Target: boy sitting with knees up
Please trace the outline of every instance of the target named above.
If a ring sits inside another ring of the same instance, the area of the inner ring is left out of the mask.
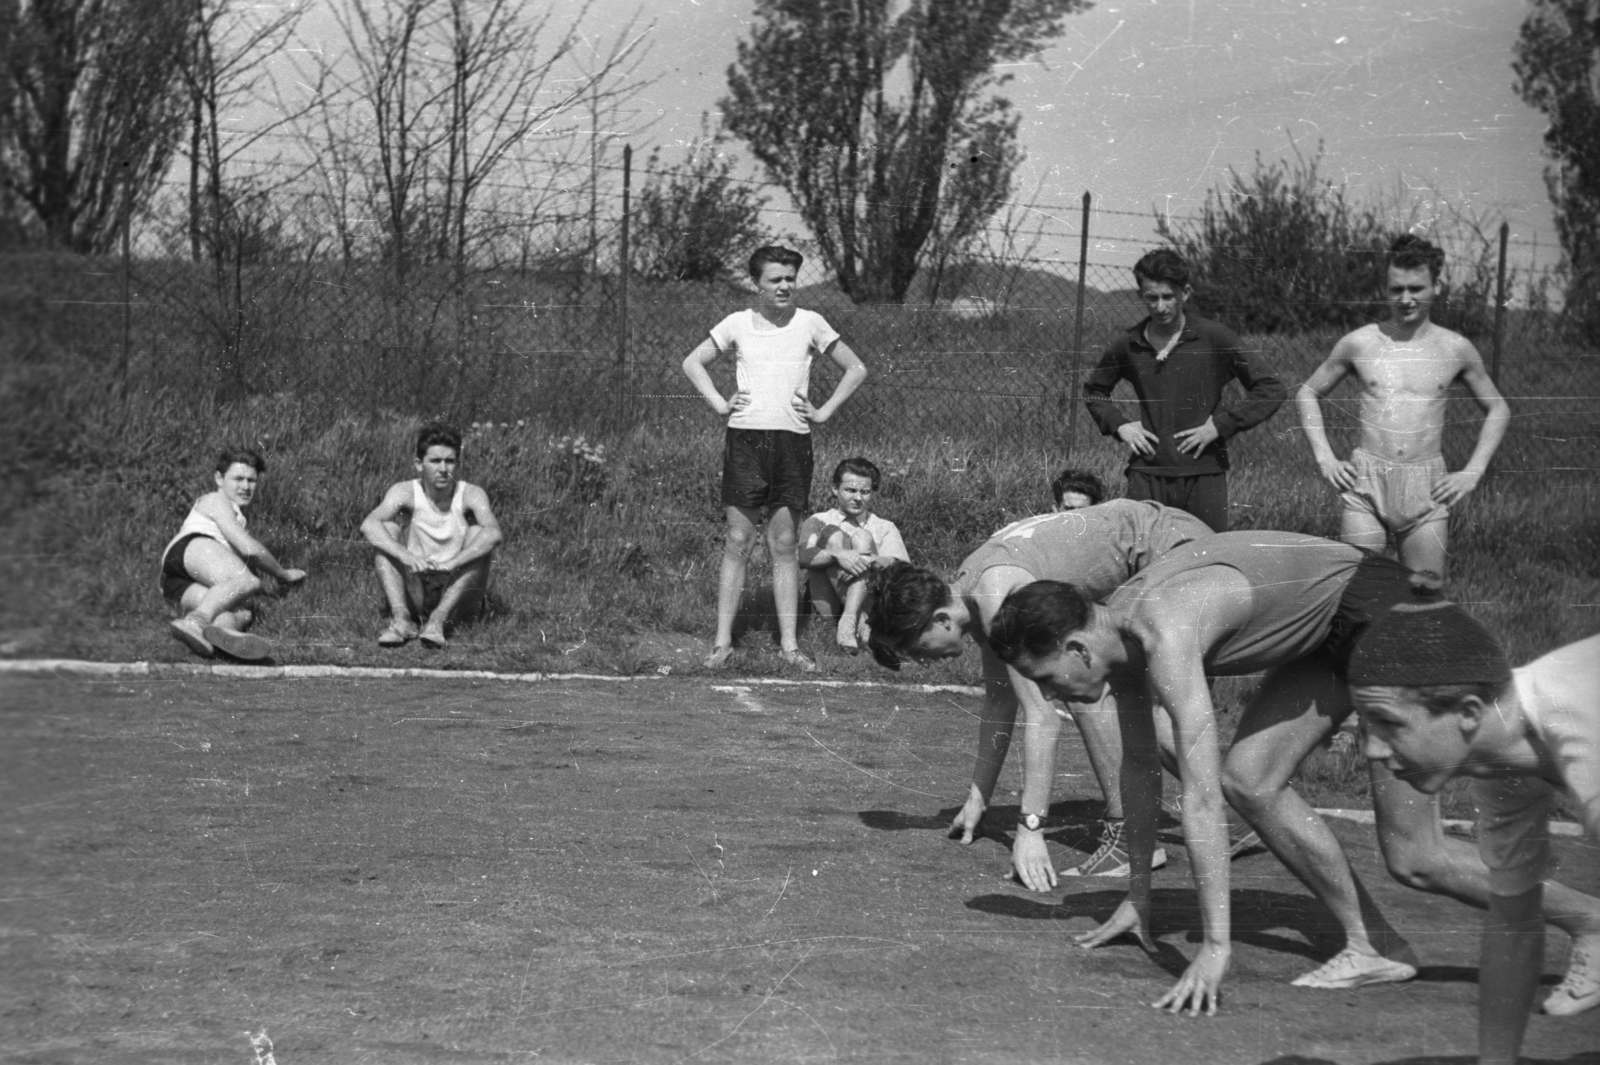
[[[1551,859],[1547,820],[1556,802],[1561,800],[1580,820],[1589,844],[1600,843],[1600,634],[1568,645],[1514,670],[1490,633],[1453,603],[1433,602],[1396,606],[1374,621],[1358,642],[1349,667],[1351,694],[1365,729],[1365,755],[1421,791],[1435,795],[1456,775],[1475,778],[1479,852],[1488,869],[1487,912],[1480,952],[1479,1061],[1496,1065],[1516,1061],[1542,967],[1544,929],[1554,900],[1574,893],[1549,879]],[[1567,975],[1540,1007],[1545,1014],[1573,1015],[1600,1005],[1600,922],[1590,917],[1588,930],[1574,933]]]
[[[910,562],[897,526],[872,512],[872,499],[882,480],[878,467],[862,456],[840,461],[831,476],[835,506],[806,518],[799,532],[799,564],[807,573],[809,590],[814,610],[827,621],[837,617],[836,643],[851,654],[858,653],[863,637],[860,630],[867,589],[865,578],[873,569],[881,569],[896,561]]]
[[[380,646],[395,647],[417,638],[426,646],[442,650],[446,645],[445,625],[478,616],[484,605],[493,551],[504,538],[483,489],[456,479],[462,441],[460,432],[452,426],[436,423],[422,427],[415,447],[417,479],[395,483],[361,525],[362,534],[377,550],[375,565],[392,620],[377,638]]]

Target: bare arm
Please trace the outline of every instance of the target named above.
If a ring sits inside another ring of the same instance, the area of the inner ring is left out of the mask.
[[[467,566],[492,553],[503,541],[503,533],[489,503],[486,492],[478,485],[466,485],[463,492],[463,510],[471,515],[481,531],[459,554],[449,561],[449,569],[454,570]]]
[[[421,572],[423,565],[390,531],[387,524],[399,524],[409,513],[411,497],[411,482],[403,481],[391,486],[378,506],[363,521],[360,530],[365,539],[409,574]]]
[[[1512,897],[1491,895],[1480,950],[1479,1065],[1515,1065],[1541,972],[1544,937],[1541,885],[1528,892]]]
[[[1018,704],[1008,668],[987,646],[982,646],[984,698],[980,713],[978,737],[968,798],[952,823],[949,835],[967,845],[973,842],[1009,750]]]
[[[685,358],[682,367],[684,372],[696,389],[718,415],[725,416],[748,405],[749,397],[743,393],[736,393],[732,400],[724,400],[711,378],[707,369],[708,365],[718,357],[720,352],[714,341],[707,337]]]
[[[1485,414],[1476,446],[1466,465],[1459,471],[1441,478],[1433,489],[1433,499],[1447,506],[1453,505],[1476,488],[1509,427],[1510,413],[1508,405],[1489,376],[1476,349],[1470,342],[1462,340],[1465,367],[1459,376]]]
[[[849,346],[841,339],[830,345],[827,353],[832,360],[843,372],[841,377],[828,401],[820,407],[812,406],[806,397],[797,393],[794,404],[811,421],[818,424],[826,422],[860,386],[867,377],[867,368]]]
[[[1353,488],[1355,483],[1355,470],[1348,462],[1336,458],[1327,437],[1320,402],[1347,376],[1353,372],[1352,347],[1346,337],[1338,342],[1330,355],[1296,392],[1296,401],[1301,423],[1320,473],[1326,481],[1341,491]]]
[[[202,498],[197,508],[213,520],[229,545],[250,567],[263,571],[284,583],[297,583],[305,578],[305,571],[283,567],[263,544],[251,535],[236,519],[231,505],[213,493]]]

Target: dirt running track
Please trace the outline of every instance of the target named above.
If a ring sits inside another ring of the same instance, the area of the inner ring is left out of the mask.
[[[1182,852],[1158,879],[1160,958],[1126,945],[1090,953],[1070,945],[1120,898],[1113,884],[1094,880],[1039,897],[1005,881],[1006,849],[992,838],[964,849],[941,831],[966,785],[974,698],[878,689],[747,688],[695,680],[625,684],[625,683],[0,679],[0,1062],[253,1063],[247,1032],[267,1031],[279,1065],[438,1062],[1044,1062],[1284,1065],[1465,1064],[1474,1045],[1476,914],[1454,903],[1405,891],[1382,874],[1370,827],[1336,825],[1365,880],[1422,960],[1422,979],[1402,987],[1343,993],[1299,991],[1285,982],[1334,949],[1326,914],[1264,853],[1235,864],[1235,961],[1223,1016],[1177,1019],[1149,1009],[1189,952],[1197,918]],[[1065,741],[1055,840],[1058,861],[1070,859],[1097,804],[1077,740]],[[1600,1065],[1600,1022],[1534,1018],[1526,1051],[1537,1062]],[[1600,861],[1566,841],[1567,879],[1594,882]],[[1552,935],[1547,971],[1560,972],[1567,944]]]

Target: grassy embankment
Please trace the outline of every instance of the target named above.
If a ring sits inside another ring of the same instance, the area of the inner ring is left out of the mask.
[[[626,672],[692,668],[711,630],[722,524],[716,498],[721,428],[677,374],[676,364],[710,323],[740,302],[736,293],[668,290],[636,296],[631,401],[620,411],[605,338],[569,351],[576,321],[505,312],[472,349],[443,334],[407,334],[415,343],[359,343],[360,320],[348,312],[340,341],[297,334],[295,325],[339,310],[295,305],[282,291],[253,310],[245,341],[220,356],[201,316],[140,312],[128,389],[119,386],[104,332],[116,322],[57,311],[50,285],[84,282],[65,269],[9,289],[0,378],[0,442],[8,459],[0,648],[11,654],[183,660],[187,653],[166,634],[155,559],[195,495],[209,488],[211,454],[226,440],[257,443],[270,461],[251,527],[286,562],[311,571],[304,587],[262,601],[259,629],[279,642],[281,662],[434,665],[468,668]],[[946,570],[999,525],[1045,506],[1049,474],[1069,460],[1059,402],[1067,319],[1054,307],[1016,309],[989,321],[961,322],[918,308],[850,308],[829,314],[876,373],[856,402],[817,435],[818,502],[828,470],[846,454],[867,453],[889,474],[877,508],[899,524],[917,560]],[[1590,397],[1599,393],[1593,353],[1550,347],[1514,353],[1501,380],[1518,418],[1489,479],[1455,517],[1451,591],[1498,631],[1519,660],[1595,630],[1600,578],[1600,494]],[[423,416],[442,411],[482,423],[467,444],[463,475],[485,486],[510,539],[496,561],[492,617],[462,631],[445,654],[377,649],[378,598],[357,525],[388,483],[410,476],[410,441]],[[1337,498],[1317,479],[1291,409],[1236,442],[1231,486],[1236,526],[1336,533]],[[1262,340],[1292,385],[1305,379],[1332,336]],[[1069,458],[1120,486],[1120,457],[1082,418]],[[802,637],[832,676],[887,679],[870,661],[832,655],[821,632]],[[1476,408],[1455,400],[1447,454],[1459,463],[1476,433]],[[746,638],[739,671],[777,672],[770,636],[760,631]],[[1093,350],[1128,311],[1104,297],[1084,341]],[[976,655],[915,676],[917,680],[973,681]],[[599,458],[559,439],[585,425]],[[1333,793],[1346,792],[1350,766],[1330,767]],[[1233,704],[1248,685],[1227,681],[1218,693]],[[1331,419],[1348,433],[1348,396]]]

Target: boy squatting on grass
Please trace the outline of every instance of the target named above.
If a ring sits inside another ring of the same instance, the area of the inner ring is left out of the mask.
[[[868,574],[896,562],[910,562],[897,526],[872,512],[872,499],[880,484],[882,474],[874,463],[863,457],[846,458],[837,465],[831,478],[835,507],[808,517],[799,529],[799,565],[808,572],[808,586],[814,611],[825,621],[838,617],[834,635],[837,645],[852,654],[859,653]]]
[[[1578,815],[1590,845],[1600,845],[1600,635],[1572,643],[1513,671],[1491,633],[1452,603],[1398,605],[1373,623],[1361,638],[1350,663],[1351,694],[1363,720],[1366,757],[1423,792],[1436,795],[1453,776],[1472,776],[1478,816],[1478,850],[1489,871],[1486,897],[1475,902],[1488,910],[1480,947],[1479,1055],[1485,1065],[1514,1065],[1542,968],[1544,892],[1561,886],[1546,881],[1551,862],[1547,820],[1560,798]],[[1600,920],[1573,941],[1568,974],[1541,1006],[1546,1014],[1571,1015],[1600,1005]]]
[[[1449,511],[1478,485],[1507,429],[1511,413],[1489,376],[1474,345],[1462,336],[1431,321],[1431,307],[1438,294],[1443,252],[1427,241],[1407,233],[1393,242],[1387,256],[1386,287],[1390,320],[1356,329],[1337,342],[1329,357],[1298,390],[1296,400],[1304,430],[1322,476],[1342,494],[1341,540],[1381,553],[1392,536],[1402,564],[1442,585],[1446,565]],[[1486,414],[1473,453],[1461,471],[1447,473],[1441,449],[1449,390],[1460,379]],[[1348,460],[1336,459],[1325,433],[1320,401],[1348,376],[1360,384],[1359,439]]]
[[[728,525],[719,578],[717,625],[714,646],[703,662],[707,668],[721,668],[733,654],[733,626],[745,583],[748,560],[763,516],[772,563],[776,615],[783,661],[810,672],[816,665],[798,649],[797,625],[800,588],[795,515],[807,510],[813,469],[811,425],[825,423],[858,388],[867,375],[866,367],[821,315],[794,306],[794,291],[803,256],[791,249],[763,245],[750,256],[749,271],[758,293],[755,306],[724,318],[682,362],[684,373],[713,410],[728,417],[724,451],[721,497]],[[818,354],[830,357],[843,373],[831,397],[819,408],[808,399],[811,362]],[[706,368],[724,352],[735,357],[736,391],[724,400]]]
[[[1127,498],[1152,500],[1189,511],[1218,532],[1228,530],[1227,440],[1269,419],[1282,404],[1287,390],[1254,351],[1221,324],[1184,312],[1191,290],[1187,263],[1170,249],[1157,249],[1143,256],[1133,267],[1140,296],[1149,310],[1149,316],[1124,332],[1110,345],[1084,387],[1086,406],[1105,436],[1114,436],[1128,446]],[[1119,379],[1131,382],[1139,402],[1140,418],[1128,419],[1111,399]],[[1245,401],[1229,411],[1218,412],[1228,381],[1236,379],[1246,392]]]
[[[502,533],[483,488],[456,479],[463,438],[455,427],[436,423],[422,427],[415,447],[417,479],[394,483],[360,525],[363,536],[376,548],[375,569],[390,612],[390,621],[377,638],[380,646],[393,648],[414,639],[433,649],[446,647],[446,625],[478,616],[484,607],[494,549],[503,541]]]
[[[266,548],[246,531],[245,509],[252,501],[266,463],[260,453],[250,448],[228,447],[221,452],[214,472],[215,490],[196,500],[177,533],[162,552],[160,585],[164,597],[185,613],[169,625],[173,635],[200,656],[209,657],[217,650],[246,661],[268,658],[272,645],[268,640],[245,632],[254,616],[244,604],[262,589],[254,570],[264,571],[286,585],[299,584],[306,576],[305,570],[284,568]]]
[[[1046,891],[1058,883],[1044,837],[1043,819],[1049,811],[1059,721],[1037,684],[998,658],[986,637],[1000,605],[1013,590],[1044,578],[1072,580],[1090,596],[1104,596],[1175,548],[1213,535],[1200,518],[1153,502],[1119,499],[1095,506],[1028,518],[1006,526],[964,559],[951,583],[929,570],[902,564],[891,566],[872,577],[869,645],[877,662],[897,671],[902,657],[918,660],[959,657],[965,636],[977,640],[981,654],[985,693],[969,793],[951,828],[951,836],[969,844],[975,839],[1009,748],[1020,703],[1023,714],[1024,781],[1012,863],[1018,879],[1031,890]],[[1127,876],[1127,858],[1122,842],[1122,794],[1117,780],[1122,757],[1115,702],[1102,703],[1099,695],[1079,700],[1072,713],[1108,807],[1100,845],[1090,858],[1064,875]]]
[[[1155,1005],[1173,1012],[1215,1013],[1230,957],[1228,845],[1223,800],[1244,816],[1281,861],[1326,905],[1345,933],[1347,946],[1321,967],[1292,981],[1297,986],[1338,989],[1411,979],[1416,969],[1381,955],[1368,928],[1394,936],[1359,885],[1336,837],[1289,784],[1301,761],[1335,731],[1352,710],[1344,677],[1354,643],[1364,628],[1393,605],[1418,600],[1417,578],[1397,563],[1343,543],[1292,533],[1257,531],[1214,535],[1180,547],[1118,588],[1102,607],[1066,583],[1040,581],[1008,595],[990,628],[993,651],[1019,674],[1070,700],[1093,700],[1109,688],[1116,698],[1122,734],[1122,783],[1131,878],[1128,897],[1108,921],[1078,941],[1096,947],[1131,931],[1149,951],[1150,874],[1161,770],[1150,708],[1160,706],[1171,719],[1182,784],[1183,826],[1201,904],[1203,947],[1181,978]],[[1374,770],[1374,808],[1386,859],[1420,871],[1408,884],[1487,905],[1488,872],[1442,846],[1436,807],[1427,795]],[[1244,709],[1224,760],[1206,676],[1258,673],[1268,675]],[[1554,884],[1543,909],[1547,919],[1574,935],[1586,934],[1600,915],[1600,901]]]

